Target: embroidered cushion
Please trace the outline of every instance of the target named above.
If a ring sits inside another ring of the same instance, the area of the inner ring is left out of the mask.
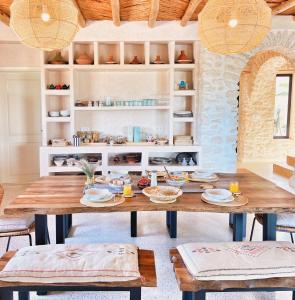
[[[295,276],[295,245],[288,242],[275,242],[239,242],[217,243],[190,243],[178,246],[177,248],[182,257],[185,264],[188,270],[195,279],[202,280],[244,280],[268,278],[279,277],[290,277]]]
[[[0,220],[0,233],[4,233],[9,232],[26,230],[34,221],[34,216],[27,216],[18,218],[12,217],[2,217],[1,215]]]
[[[295,229],[295,214],[278,214],[277,217],[277,225],[287,227],[294,227]]]
[[[134,280],[140,277],[138,262],[138,253],[136,245],[126,244],[91,244],[87,245],[50,245],[27,247],[19,250],[0,273],[0,280],[12,282],[27,282],[50,283],[68,283],[91,282],[113,282]]]

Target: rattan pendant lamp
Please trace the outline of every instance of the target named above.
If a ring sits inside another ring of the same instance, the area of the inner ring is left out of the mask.
[[[22,43],[28,46],[48,51],[60,49],[67,47],[73,39],[79,28],[78,21],[78,10],[73,1],[71,0],[14,0],[10,8],[11,12],[10,25],[19,37]]]
[[[271,10],[264,0],[209,0],[199,16],[199,34],[202,45],[210,51],[220,54],[237,54],[249,51],[262,42],[271,28]]]

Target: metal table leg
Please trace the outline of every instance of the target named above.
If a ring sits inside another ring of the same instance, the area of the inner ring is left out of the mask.
[[[136,211],[132,211],[130,217],[131,215],[131,237],[137,237],[137,213]]]
[[[170,236],[170,238],[176,238],[177,236],[177,211],[171,211],[167,213],[168,218],[167,223],[169,223],[168,230],[168,232]]]
[[[275,241],[276,239],[276,231],[277,215],[275,214],[263,214],[263,240],[266,241]]]
[[[65,242],[65,238],[67,234],[66,217],[65,215],[56,215],[56,244],[64,244]]]
[[[243,241],[246,225],[246,214],[242,213],[237,213],[239,214],[233,214],[233,241]]]

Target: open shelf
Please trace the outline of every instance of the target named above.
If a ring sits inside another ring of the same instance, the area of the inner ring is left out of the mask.
[[[97,106],[99,107],[75,107],[75,110],[78,111],[104,111],[123,110],[162,110],[166,110],[170,109],[170,106],[119,106],[105,107],[101,107]]]
[[[52,89],[48,89],[45,91],[45,95],[50,96],[69,96],[71,92],[70,90],[60,90],[54,89],[50,90]]]
[[[194,43],[192,42],[185,42],[187,41],[182,42],[180,41],[178,42],[179,41],[175,42],[175,62],[176,64],[178,59],[181,52],[182,50],[187,57],[187,59],[191,60],[191,64],[193,64],[195,62],[194,51]],[[186,65],[184,64],[179,64],[182,65]]]
[[[71,122],[71,117],[47,117],[46,120],[48,122],[55,122],[59,123],[60,121],[60,123],[65,122]]]
[[[118,42],[113,42],[105,43],[107,42],[103,43],[99,43],[98,46],[98,56],[99,64],[105,64],[112,58],[117,64],[120,64],[120,43]],[[112,64],[107,64],[108,65],[112,66]]]
[[[187,123],[191,123],[195,121],[194,118],[195,117],[174,117],[173,120],[174,122]]]
[[[44,62],[42,62],[46,65],[54,67],[64,67],[68,65],[69,63],[69,48],[66,48],[66,49],[50,51],[44,51]],[[64,64],[52,64],[53,59],[57,56],[55,55],[59,55],[60,54],[62,58],[65,62]]]
[[[196,91],[194,90],[175,90],[174,92],[174,96],[194,96],[196,95]]]
[[[70,85],[70,70],[68,69],[59,69],[53,68],[55,69],[46,69],[45,72],[45,86],[44,88],[48,96],[49,95],[56,95],[61,94],[65,95],[66,92],[69,92],[69,90],[48,89],[48,86],[52,84],[56,86],[57,85],[61,85],[67,84],[65,85]]]

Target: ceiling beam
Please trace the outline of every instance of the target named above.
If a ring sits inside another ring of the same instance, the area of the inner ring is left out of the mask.
[[[111,0],[112,16],[114,25],[116,26],[120,26],[120,4],[119,0]]]
[[[203,1],[204,0],[190,0],[189,4],[181,20],[181,26],[186,26],[188,22],[191,18],[193,14],[197,8]]]
[[[272,9],[272,15],[275,15],[280,14],[290,9],[295,7],[295,0],[288,0],[277,6]]]
[[[151,6],[150,13],[149,17],[148,26],[152,28],[155,26],[159,11],[159,8],[160,0],[151,0]]]
[[[8,26],[9,26],[10,21],[10,17],[4,13],[5,12],[0,11],[0,21]]]
[[[74,5],[75,5],[78,10],[78,20],[79,26],[83,28],[86,27],[86,20],[83,15],[78,4],[76,0],[73,0]]]

